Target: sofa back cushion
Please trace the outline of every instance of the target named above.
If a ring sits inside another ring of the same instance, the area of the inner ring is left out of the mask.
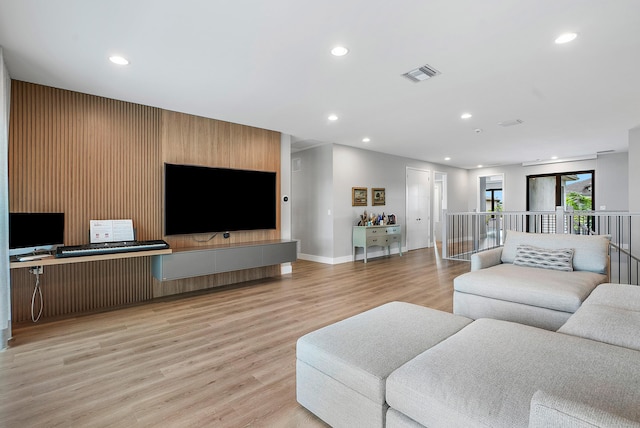
[[[560,234],[550,234],[528,233],[508,230],[506,236],[501,258],[502,263],[513,263],[515,259],[518,246],[527,245],[543,248],[552,249],[563,249],[570,248],[574,250],[573,259],[573,269],[581,271],[589,271],[597,273],[606,274],[608,266],[608,251],[610,236],[606,235],[594,235],[590,236],[582,235]]]

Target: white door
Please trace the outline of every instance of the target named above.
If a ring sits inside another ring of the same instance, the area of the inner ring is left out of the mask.
[[[430,231],[430,172],[425,170],[420,170],[411,168],[407,168],[407,183],[406,181],[407,201],[406,236],[406,241],[407,249],[412,250],[431,246]]]
[[[447,209],[447,185],[446,187],[447,173],[434,172],[433,201],[433,233],[434,243],[442,239],[442,234],[443,210]]]

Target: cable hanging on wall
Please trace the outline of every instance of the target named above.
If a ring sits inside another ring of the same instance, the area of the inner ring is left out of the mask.
[[[37,322],[41,317],[43,310],[43,298],[40,283],[39,277],[42,272],[42,266],[34,266],[29,269],[30,273],[34,274],[36,278],[34,289],[32,296],[31,303],[31,318],[33,322]],[[34,311],[36,303],[36,299],[37,295],[39,298],[39,310],[37,316],[35,316]]]

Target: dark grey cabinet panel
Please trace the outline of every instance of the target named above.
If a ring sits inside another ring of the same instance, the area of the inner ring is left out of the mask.
[[[199,248],[184,250],[179,249],[170,254],[152,257],[152,272],[154,277],[161,281],[173,280],[266,266],[295,261],[297,257],[297,246],[296,241],[283,240],[279,241],[265,241],[245,243],[226,246]]]

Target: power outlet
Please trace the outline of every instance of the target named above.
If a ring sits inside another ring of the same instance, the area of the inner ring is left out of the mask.
[[[29,272],[35,275],[38,274],[43,274],[43,266],[35,266],[30,268],[29,267]]]

